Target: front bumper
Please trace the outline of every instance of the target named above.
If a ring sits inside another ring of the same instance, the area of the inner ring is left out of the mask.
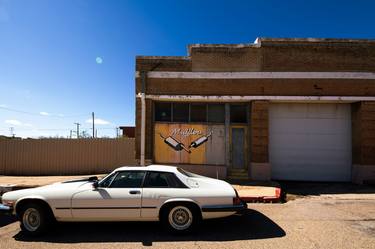
[[[202,212],[232,212],[241,213],[247,210],[247,203],[243,201],[241,201],[241,203],[237,205],[219,205],[203,206],[202,208]]]
[[[5,215],[12,215],[13,213],[13,208],[8,206],[6,206],[2,204],[0,204],[0,214]]]

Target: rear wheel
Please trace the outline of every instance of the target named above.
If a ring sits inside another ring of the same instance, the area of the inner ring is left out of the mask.
[[[165,209],[162,214],[161,220],[168,229],[169,230],[175,233],[185,233],[193,230],[193,229],[197,224],[200,220],[200,216],[197,210],[191,205],[175,205]]]
[[[51,221],[48,210],[46,210],[46,208],[41,205],[34,203],[29,203],[24,205],[21,209],[20,215],[19,216],[21,224],[20,226],[22,231],[30,235],[39,235],[46,231]]]

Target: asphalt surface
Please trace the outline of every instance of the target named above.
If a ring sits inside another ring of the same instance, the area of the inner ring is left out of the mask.
[[[47,234],[37,238],[25,236],[19,229],[19,223],[0,216],[0,248],[140,248],[144,247],[165,248],[216,248],[317,248],[375,248],[375,192],[363,194],[329,194],[303,197],[283,204],[249,204],[249,210],[245,215],[207,221],[202,224],[194,234],[179,236],[169,234],[162,229],[158,223],[152,222],[135,223],[131,222],[113,223],[60,223]]]

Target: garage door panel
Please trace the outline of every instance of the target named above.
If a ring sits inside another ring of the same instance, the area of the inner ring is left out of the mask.
[[[274,133],[308,133],[312,134],[316,133],[320,134],[321,133],[327,134],[328,133],[345,133],[351,129],[350,123],[348,124],[345,119],[307,119],[289,118],[291,119],[285,118],[272,118],[270,125]],[[293,125],[290,124],[293,123]]]
[[[317,163],[328,164],[326,163],[333,164],[346,164],[351,158],[349,155],[351,151],[339,150],[333,150],[335,149],[327,150],[310,150],[294,148],[293,150],[280,148],[277,152],[274,153],[274,156],[278,158],[278,164],[284,163],[291,164],[291,165],[296,163],[301,164],[307,164],[311,162]]]
[[[349,181],[351,174],[351,114],[350,105],[346,104],[296,104],[289,103],[287,104],[271,104],[269,113],[270,131],[269,149],[272,172],[273,179],[294,180],[327,181]]]
[[[324,118],[334,119],[339,118],[347,118],[347,109],[346,105],[340,104],[308,104],[310,103],[300,104],[291,103],[289,104],[277,104],[277,106],[273,105],[270,111],[271,116],[275,118],[300,118],[298,119],[305,118],[309,119]]]
[[[304,148],[302,149],[326,150],[330,149],[345,150],[351,150],[351,146],[348,146],[350,143],[347,138],[339,133],[335,134],[321,134],[317,135],[317,134],[313,135],[309,134],[308,135],[304,134],[286,134],[288,135],[281,134],[277,134],[273,135],[272,141],[275,143],[272,147],[278,150],[281,149],[297,149]],[[284,143],[284,141],[288,141],[288,143]]]

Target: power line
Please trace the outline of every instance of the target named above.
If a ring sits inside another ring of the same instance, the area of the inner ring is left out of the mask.
[[[2,106],[0,106],[0,109],[6,110],[8,111],[20,113],[30,115],[44,117],[62,118],[80,117],[84,116],[88,116],[88,114],[84,114],[70,115],[66,115],[50,114],[44,115],[40,113],[37,113],[25,111],[17,109],[10,108]]]
[[[72,130],[69,128],[18,128],[17,126],[17,131],[67,131]],[[100,127],[96,127],[95,130],[112,130],[116,128],[117,127]],[[92,128],[81,127],[81,129],[86,130],[92,130]],[[8,129],[9,128],[0,128],[0,132],[2,130],[4,131]]]

